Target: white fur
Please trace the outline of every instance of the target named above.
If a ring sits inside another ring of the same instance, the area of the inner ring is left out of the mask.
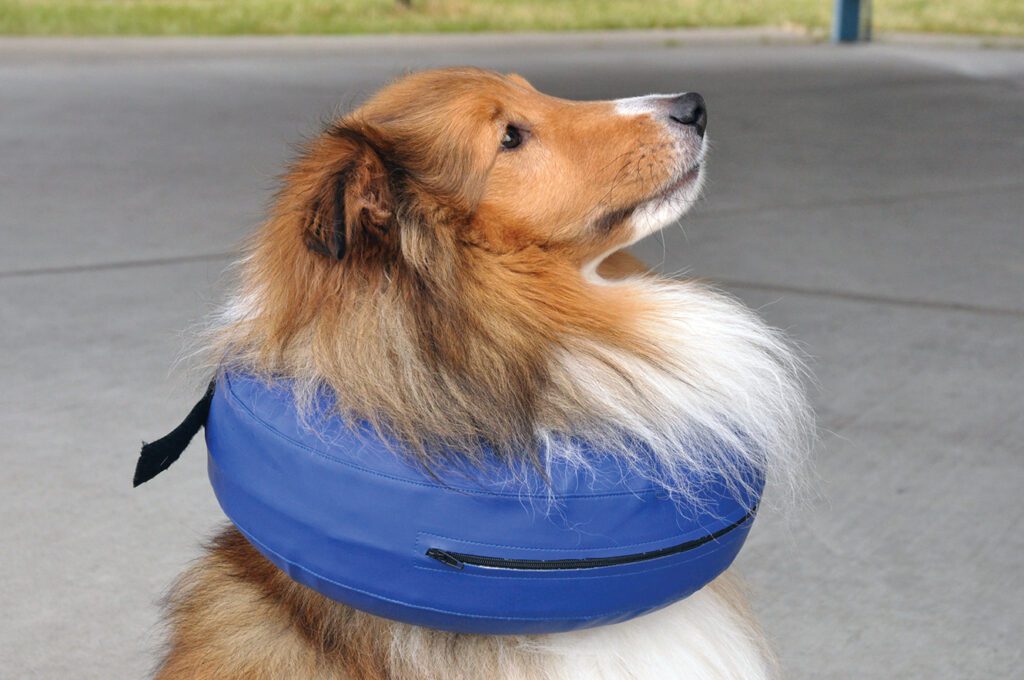
[[[794,489],[810,442],[811,420],[800,382],[801,366],[779,333],[769,328],[739,302],[694,282],[639,277],[605,284],[620,289],[615,293],[632,296],[649,309],[639,320],[640,332],[661,354],[652,358],[582,339],[559,357],[556,375],[560,389],[576,393],[590,417],[584,431],[572,433],[643,466],[629,437],[643,440],[658,457],[664,471],[661,481],[670,489],[690,498],[703,475],[737,472],[739,463],[749,463],[782,489]],[[555,447],[555,455],[574,456],[573,448]]]
[[[774,661],[757,626],[712,588],[707,588],[682,601],[650,614],[623,623],[573,632],[540,636],[496,637],[486,656],[486,678],[494,680],[767,680],[774,676]],[[391,645],[391,653],[401,666],[416,668],[426,677],[435,677],[438,672],[450,672],[449,677],[470,677],[463,665],[471,665],[471,654],[461,653],[458,647],[440,644],[436,633],[420,628],[404,626],[395,630]]]
[[[213,324],[217,327],[224,327],[257,318],[260,302],[258,291],[251,290],[236,294],[227,301],[216,314]]]
[[[717,594],[707,589],[660,611],[620,624],[537,639],[534,644],[551,656],[552,679],[565,680],[763,680],[771,677],[771,663],[761,642],[760,632],[726,605]]]
[[[656,112],[659,108],[660,102],[667,101],[678,97],[686,93],[676,93],[672,94],[653,94],[627,98],[621,98],[614,101],[617,113],[626,116],[646,114]]]
[[[635,210],[631,217],[635,235],[634,242],[638,241],[646,236],[656,232],[675,221],[682,214],[686,212],[695,204],[703,189],[705,177],[703,159],[707,145],[707,138],[704,138],[695,163],[697,167],[696,176],[675,190],[665,195],[657,197],[644,203]]]

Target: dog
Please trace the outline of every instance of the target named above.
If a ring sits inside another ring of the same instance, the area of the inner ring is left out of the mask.
[[[241,370],[270,379],[287,377],[299,406],[311,404],[325,388],[337,395],[342,417],[377,428],[428,469],[437,463],[438,450],[456,451],[471,463],[487,448],[511,463],[543,466],[552,450],[545,444],[562,436],[579,437],[634,465],[638,441],[659,460],[656,482],[680,498],[695,495],[694,481],[727,465],[726,450],[765,474],[775,488],[792,488],[808,450],[812,425],[801,384],[802,367],[784,338],[736,301],[697,281],[662,278],[650,272],[623,249],[680,218],[699,198],[705,174],[707,109],[695,92],[595,102],[568,101],[541,94],[524,77],[458,67],[401,77],[310,141],[286,174],[270,215],[238,264],[234,291],[203,338],[212,371]],[[568,633],[525,636],[491,636],[450,633],[382,619],[332,601],[290,580],[232,528],[225,529],[175,585],[167,600],[168,648],[156,674],[160,680],[398,680],[757,679],[773,677],[776,664],[739,585],[729,572],[685,600],[628,622]]]

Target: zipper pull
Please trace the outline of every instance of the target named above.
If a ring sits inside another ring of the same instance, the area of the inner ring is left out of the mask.
[[[449,566],[460,570],[464,568],[464,563],[453,555],[443,550],[435,548],[431,548],[427,550],[426,555]]]

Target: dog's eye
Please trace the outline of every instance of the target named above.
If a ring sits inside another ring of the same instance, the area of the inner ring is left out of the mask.
[[[505,149],[514,149],[521,145],[523,139],[523,135],[521,130],[513,125],[506,125],[505,133],[501,141],[501,146]]]

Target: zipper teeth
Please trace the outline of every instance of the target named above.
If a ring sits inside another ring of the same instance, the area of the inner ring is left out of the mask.
[[[705,536],[661,549],[618,556],[570,559],[537,560],[490,557],[450,551],[432,547],[426,551],[426,555],[449,566],[460,569],[465,564],[477,566],[518,570],[559,570],[582,569],[615,566],[665,557],[695,549],[707,543],[718,539],[752,519],[756,511],[756,506],[734,523]]]

